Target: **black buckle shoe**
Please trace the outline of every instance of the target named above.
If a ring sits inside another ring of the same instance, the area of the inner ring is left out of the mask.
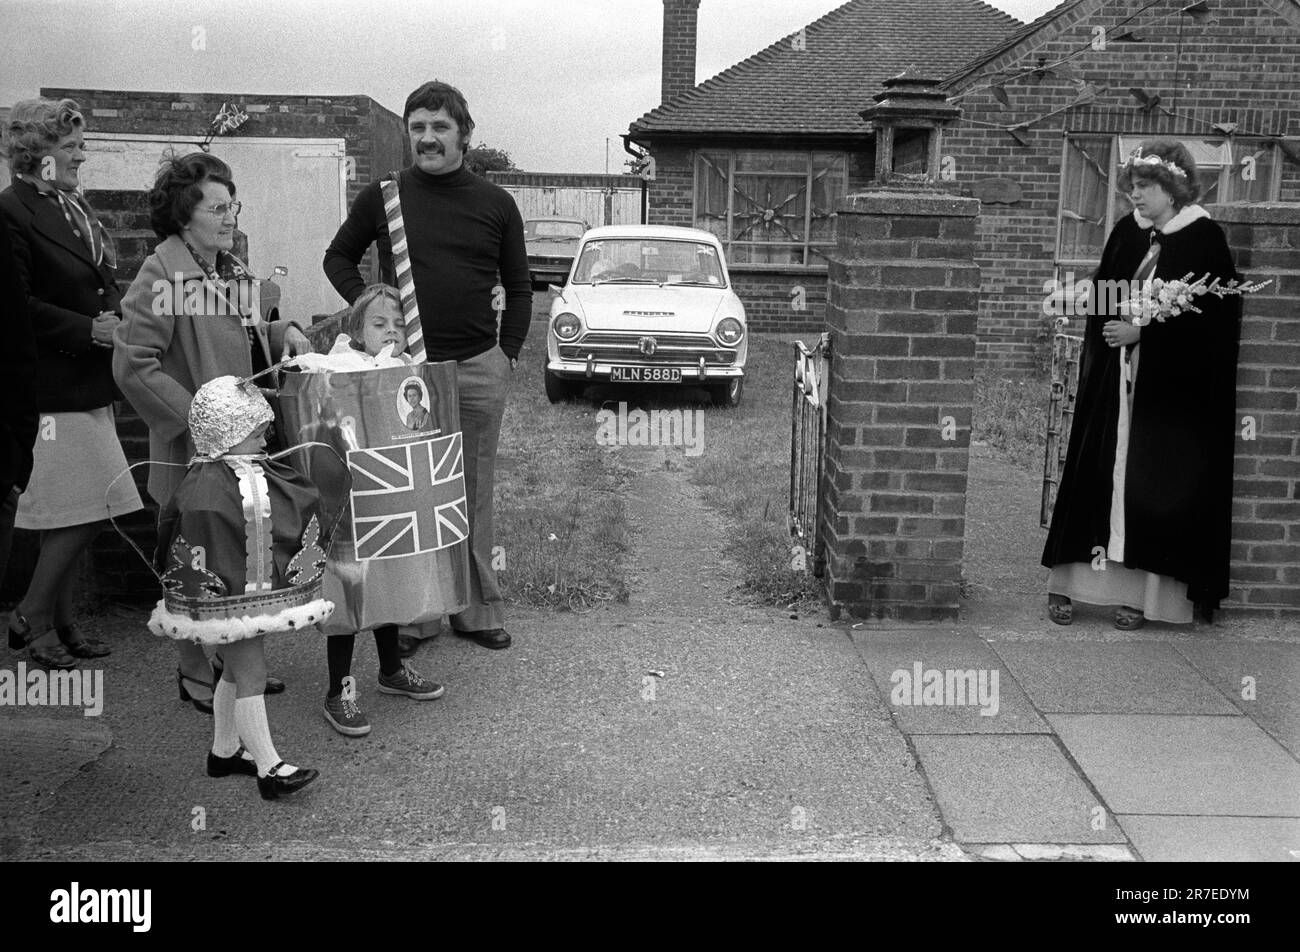
[[[285,764],[282,760],[274,766],[267,777],[258,777],[257,782],[261,797],[265,800],[272,800],[295,793],[316,779],[320,775],[317,770],[310,768],[299,768],[293,773],[286,776],[277,776],[276,771]]]

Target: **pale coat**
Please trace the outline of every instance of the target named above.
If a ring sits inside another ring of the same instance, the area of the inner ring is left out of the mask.
[[[194,392],[203,384],[222,375],[249,376],[253,371],[248,337],[240,317],[229,308],[223,313],[179,313],[159,296],[172,296],[173,281],[203,281],[203,272],[179,236],[170,236],[161,242],[145,261],[122,301],[123,319],[115,333],[112,368],[116,383],[150,429],[150,460],[156,463],[178,463],[182,466],[151,465],[147,491],[160,506],[165,506],[182,479],[195,451],[189,432],[188,413]],[[271,323],[259,322],[255,329],[269,365],[278,362],[288,324],[305,325],[299,320],[278,320]],[[269,378],[257,381],[263,387],[275,386]]]

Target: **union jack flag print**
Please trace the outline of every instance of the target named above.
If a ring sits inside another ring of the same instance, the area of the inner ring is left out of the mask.
[[[468,527],[461,432],[443,437],[384,447],[348,451],[348,462],[353,478],[351,497],[353,534],[359,561],[398,558],[446,548],[468,538]]]

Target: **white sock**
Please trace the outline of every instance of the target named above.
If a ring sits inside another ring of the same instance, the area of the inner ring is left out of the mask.
[[[240,740],[236,725],[236,686],[233,682],[219,679],[213,695],[214,735],[212,751],[217,757],[229,757],[234,755],[240,746]]]
[[[256,762],[259,777],[266,777],[281,759],[275,749],[270,733],[265,709],[264,696],[259,694],[251,697],[237,698],[235,705],[235,720],[239,737]],[[297,768],[287,764],[276,773],[283,776],[294,772]]]

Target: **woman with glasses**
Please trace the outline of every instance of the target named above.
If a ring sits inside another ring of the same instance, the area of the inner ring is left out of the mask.
[[[151,465],[147,491],[162,508],[171,499],[196,451],[187,424],[192,396],[206,382],[222,376],[246,377],[266,369],[284,357],[312,351],[302,329],[287,321],[265,322],[257,306],[258,283],[245,264],[231,253],[240,209],[231,169],[225,162],[205,152],[165,158],[148,197],[152,227],[162,241],[145,261],[123,300],[124,317],[114,336],[113,376],[150,430],[150,461],[181,465]],[[215,683],[214,669],[199,646],[181,641],[177,678],[179,697],[212,714],[214,691],[234,689],[234,682]],[[270,694],[284,689],[283,683],[271,677],[265,687]]]
[[[114,280],[115,257],[112,243],[94,210],[79,191],[79,168],[85,160],[83,116],[74,100],[32,99],[14,104],[4,128],[3,151],[13,172],[13,183],[0,194],[0,218],[8,229],[36,345],[34,395],[39,418],[32,474],[17,504],[15,527],[41,531],[40,553],[27,591],[10,618],[10,648],[26,647],[29,660],[48,669],[73,669],[78,661],[109,655],[109,648],[83,636],[74,623],[75,589],[80,576],[78,561],[105,524],[106,515],[120,516],[143,508],[138,493],[130,480],[112,481],[127,465],[116,432],[113,405],[116,396],[111,368],[112,338],[119,321],[120,295]]]

